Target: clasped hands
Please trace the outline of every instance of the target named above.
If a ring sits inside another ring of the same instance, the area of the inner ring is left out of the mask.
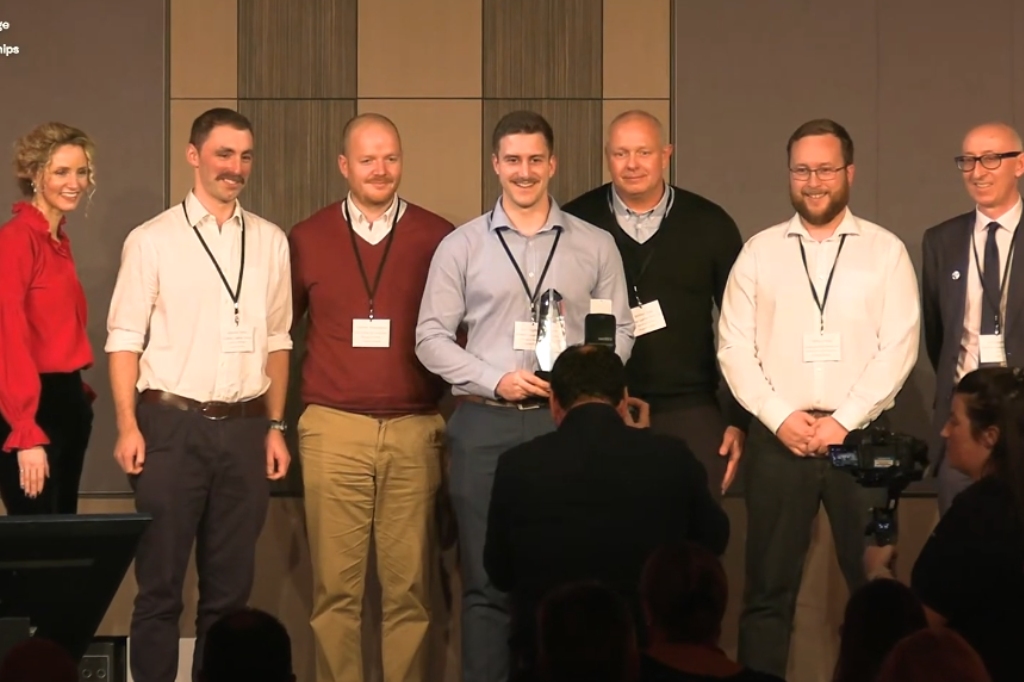
[[[825,456],[829,445],[841,445],[849,432],[842,425],[831,416],[816,417],[804,411],[795,411],[788,416],[779,428],[776,434],[780,441],[792,452],[799,457],[818,457]]]

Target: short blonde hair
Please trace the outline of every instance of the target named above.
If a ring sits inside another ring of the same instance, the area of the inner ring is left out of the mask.
[[[95,148],[91,139],[81,130],[59,122],[48,122],[38,126],[17,141],[14,146],[15,152],[13,164],[19,190],[26,197],[31,197],[34,193],[34,181],[46,169],[55,151],[66,144],[81,147],[87,158],[89,186],[95,188],[94,161]]]

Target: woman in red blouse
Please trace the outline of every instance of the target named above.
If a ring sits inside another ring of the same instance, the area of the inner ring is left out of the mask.
[[[0,494],[8,514],[76,513],[80,477],[93,421],[91,392],[82,382],[81,371],[91,366],[94,358],[87,334],[86,298],[76,271],[64,225],[66,213],[75,209],[85,193],[93,188],[93,144],[84,132],[60,123],[49,123],[39,126],[17,142],[14,165],[18,186],[24,199],[14,204],[12,219],[0,227],[0,441]]]

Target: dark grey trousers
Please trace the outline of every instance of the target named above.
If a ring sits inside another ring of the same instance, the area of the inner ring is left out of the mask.
[[[785,678],[794,616],[806,554],[810,544],[812,523],[822,503],[828,515],[840,568],[851,593],[866,582],[863,564],[864,549],[870,540],[865,534],[873,506],[885,506],[886,490],[861,488],[850,473],[834,469],[828,459],[796,457],[755,418],[751,424],[744,455],[745,494],[747,513],[747,530],[744,605],[739,626],[738,661],[753,669]]]
[[[714,499],[720,501],[722,497],[721,485],[729,458],[717,455],[727,425],[717,404],[705,404],[681,406],[672,404],[671,400],[661,400],[651,401],[651,427],[653,431],[677,437],[685,441],[692,452],[703,465],[708,476],[708,487]],[[738,477],[729,490],[734,492],[739,482]]]
[[[195,542],[199,592],[193,672],[194,681],[200,669],[206,632],[221,615],[246,605],[253,585],[256,543],[266,519],[270,488],[266,473],[265,439],[269,422],[260,416],[211,421],[196,413],[158,405],[141,404],[137,410],[138,423],[147,447],[142,473],[132,479],[137,511],[152,514],[153,521],[142,537],[136,556],[135,571],[138,587],[130,629],[131,671],[134,682],[174,682],[178,670],[179,620],[183,607],[182,589],[192,548]]]
[[[461,402],[448,422],[447,431],[450,450],[450,496],[458,527],[459,549],[462,586],[461,650],[463,682],[505,682],[510,675],[510,616],[507,596],[492,586],[483,565],[483,555],[492,485],[499,456],[510,448],[554,430],[554,424],[547,407],[528,410],[491,406],[470,402]]]

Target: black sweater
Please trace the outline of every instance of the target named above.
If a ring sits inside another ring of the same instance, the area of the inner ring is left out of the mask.
[[[610,184],[587,192],[560,208],[565,211],[607,231],[615,238],[624,263],[631,307],[637,305],[633,292],[635,284],[643,304],[658,300],[666,322],[666,328],[638,337],[626,368],[630,393],[648,399],[685,396],[693,398],[695,403],[713,399],[720,385],[713,326],[713,306],[720,306],[731,268],[744,243],[735,221],[720,206],[696,194],[677,188],[669,213],[653,237],[640,245],[619,227],[610,203]],[[725,411],[729,423],[745,429],[751,418],[731,397]],[[653,250],[652,257],[638,282],[636,276],[642,263]]]

